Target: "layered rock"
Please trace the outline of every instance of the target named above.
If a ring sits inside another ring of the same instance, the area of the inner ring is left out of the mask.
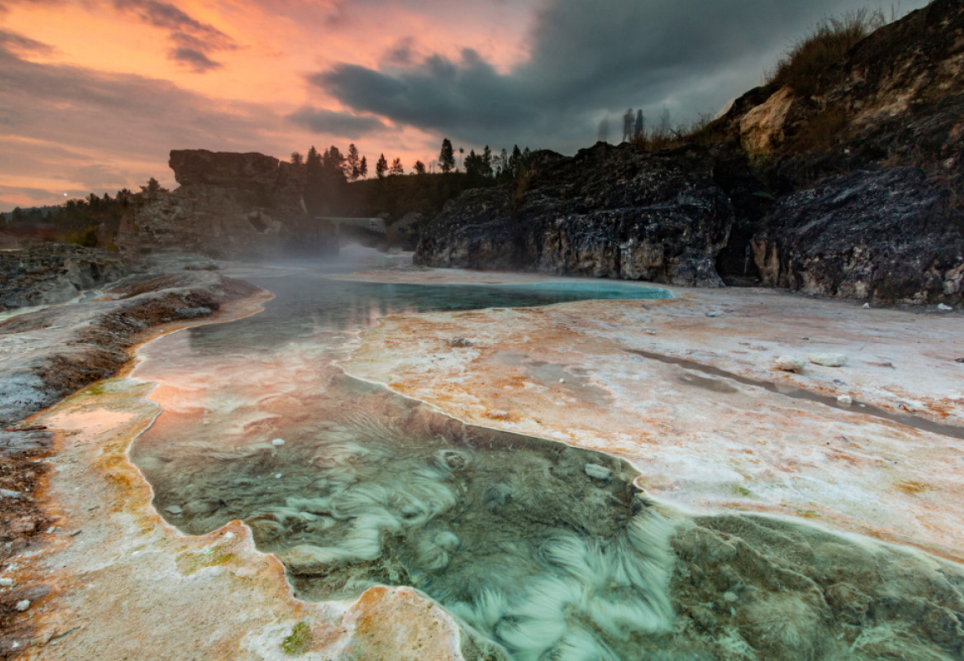
[[[128,271],[118,256],[104,251],[71,244],[39,244],[23,250],[0,252],[0,311],[23,307],[48,305],[67,301],[76,297],[81,291],[97,288],[123,277]]]
[[[954,204],[947,190],[929,181],[919,168],[896,168],[874,172],[862,171],[842,176],[822,186],[783,198],[764,223],[765,228],[753,239],[754,257],[765,284],[799,290],[807,293],[891,302],[896,301],[929,302],[960,300],[964,289],[964,209]]]
[[[172,150],[169,163],[181,187],[170,193],[161,193],[138,212],[133,224],[123,230],[117,244],[126,252],[146,252],[165,249],[194,251],[221,258],[278,257],[287,254],[327,254],[337,252],[337,231],[329,222],[312,220],[305,209],[302,196],[305,186],[305,169],[262,154],[217,153],[204,150]]]
[[[614,147],[601,143],[568,159],[545,151],[536,156],[529,178],[518,186],[470,191],[448,205],[424,231],[416,253],[416,263],[435,266],[500,269],[519,268],[559,274],[643,280],[686,285],[721,286],[714,259],[726,243],[735,212],[729,198],[713,178],[713,160],[705,150],[690,149],[659,154],[643,153],[628,145]]]

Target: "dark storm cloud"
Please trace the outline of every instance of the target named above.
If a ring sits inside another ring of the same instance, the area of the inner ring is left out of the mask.
[[[530,57],[507,74],[500,73],[474,51],[466,48],[457,62],[436,54],[417,62],[387,61],[377,70],[344,63],[308,79],[355,111],[376,113],[399,123],[447,134],[473,144],[525,142],[569,151],[594,140],[597,122],[606,114],[616,117],[628,107],[642,108],[652,117],[666,104],[678,119],[693,119],[699,112],[716,111],[728,100],[760,83],[765,67],[772,67],[778,55],[820,18],[864,5],[864,0],[813,0],[794,2],[786,0],[676,0],[601,0],[590,5],[583,0],[550,0],[538,14],[530,39]]]
[[[308,107],[304,107],[286,117],[297,125],[315,133],[324,134],[353,139],[386,128],[385,124],[376,117],[368,116],[360,116],[349,113],[333,111]]]
[[[210,24],[200,22],[172,4],[155,0],[115,0],[114,5],[120,11],[136,15],[147,24],[169,31],[169,36],[175,47],[169,51],[169,58],[186,66],[199,74],[222,67],[221,63],[212,60],[208,55],[218,51],[233,49],[237,47],[233,39]]]

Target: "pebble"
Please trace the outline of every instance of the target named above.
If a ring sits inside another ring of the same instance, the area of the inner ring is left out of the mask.
[[[282,446],[286,443],[285,442],[282,438],[276,438],[271,441],[272,446],[278,447]]]
[[[584,468],[585,472],[589,477],[607,482],[612,479],[612,471],[605,467],[597,464],[587,463]]]
[[[870,307],[871,307],[869,303],[864,303],[862,306],[863,309],[870,309]]]
[[[165,508],[167,512],[173,515],[180,515],[183,511],[181,507],[177,505],[172,505]]]
[[[18,499],[22,497],[21,493],[17,491],[5,489],[0,489],[0,497],[5,498]]]
[[[0,580],[0,587],[12,587],[14,583],[12,579],[8,578],[3,578],[1,579]]]
[[[565,383],[565,379],[564,378],[560,378],[559,381],[559,383],[563,384]]]
[[[281,473],[275,474],[275,479],[281,479],[283,474]]]
[[[806,366],[806,362],[802,359],[794,356],[785,355],[777,358],[775,362],[775,367],[780,370],[798,373],[802,372]]]
[[[847,361],[847,357],[843,354],[829,353],[813,353],[808,356],[810,362],[816,364],[829,367],[840,367],[845,365]]]
[[[941,311],[952,311],[953,307],[947,305],[942,303],[938,304],[937,309]]]
[[[728,591],[723,594],[724,601],[725,600],[728,602],[733,603],[737,602],[739,598],[736,594],[730,591]]]
[[[845,407],[849,407],[853,401],[851,397],[847,395],[839,395],[837,398],[837,402],[839,406]]]
[[[955,359],[955,362],[960,364],[964,364],[964,357],[959,358]]]
[[[234,533],[232,532],[226,532],[224,536],[225,539],[233,539],[234,537]]]
[[[458,348],[465,348],[470,347],[474,344],[471,341],[463,337],[455,337],[449,340],[450,346]]]
[[[15,609],[20,612],[24,612],[30,607],[31,603],[29,600],[23,599],[25,600],[18,601],[15,606]]]
[[[712,312],[707,312],[706,315],[707,317],[714,318],[720,316],[720,312],[714,311]]]

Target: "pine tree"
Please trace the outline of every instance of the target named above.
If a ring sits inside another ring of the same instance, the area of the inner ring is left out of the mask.
[[[493,172],[492,152],[488,145],[486,145],[482,154],[481,173],[485,178],[492,178]]]
[[[292,165],[299,166],[304,163],[304,157],[300,152],[296,151],[291,153],[290,161]]]
[[[349,145],[348,154],[346,160],[346,174],[351,181],[355,181],[361,176],[360,167],[360,156],[357,148],[353,143]]]
[[[389,168],[388,163],[383,153],[382,153],[376,164],[376,176],[380,179],[384,178],[385,174]]]
[[[439,159],[439,165],[442,172],[446,174],[452,172],[455,168],[455,158],[452,144],[448,138],[444,138],[442,144]]]
[[[392,163],[390,171],[390,175],[404,175],[404,169],[400,158],[395,158]]]
[[[368,171],[367,158],[364,156],[362,156],[359,168],[361,178],[366,178]]]

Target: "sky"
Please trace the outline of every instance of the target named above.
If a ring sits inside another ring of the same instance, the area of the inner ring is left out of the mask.
[[[418,158],[428,163],[437,158],[442,137],[449,137],[457,148],[549,148],[569,155],[596,142],[600,120],[610,118],[610,141],[618,140],[625,108],[642,109],[650,121],[667,110],[675,122],[690,122],[759,84],[789,46],[821,18],[864,7],[902,14],[927,4],[922,0],[902,0],[899,5],[873,0],[170,0],[0,0],[0,212],[139,186],[152,176],[169,188],[177,185],[167,164],[170,149],[259,152],[286,159],[295,151],[355,144],[373,167],[379,155],[402,159],[407,172]]]

